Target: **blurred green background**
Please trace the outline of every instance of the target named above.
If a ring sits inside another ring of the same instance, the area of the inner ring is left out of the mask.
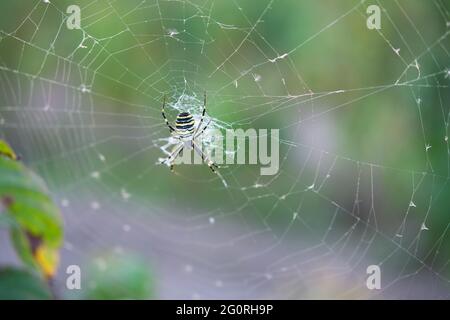
[[[19,0],[0,3],[0,137],[10,142],[26,163],[45,179],[64,215],[66,236],[56,288],[62,297],[83,297],[65,289],[65,268],[72,263],[83,267],[83,291],[97,287],[94,269],[110,268],[107,289],[123,299],[120,267],[134,271],[150,285],[135,290],[137,298],[415,298],[448,298],[450,273],[450,208],[448,123],[450,119],[449,64],[449,3],[443,0],[373,1],[328,0],[230,1],[41,1]],[[259,165],[227,165],[219,170],[230,187],[226,188],[205,166],[178,166],[175,175],[159,163],[162,139],[170,135],[160,115],[163,94],[169,95],[168,117],[173,121],[178,111],[170,107],[182,94],[196,98],[198,103],[187,107],[193,112],[201,110],[203,90],[208,93],[207,113],[228,128],[280,128],[280,170],[276,176],[259,176]],[[379,263],[383,272],[383,290],[374,292],[365,288],[366,266]],[[371,3],[381,7],[381,30],[368,30],[366,9]],[[81,8],[81,29],[68,30],[66,7],[74,4]],[[14,255],[0,250],[0,262],[14,263]],[[126,264],[128,253],[138,257],[137,268]],[[109,298],[100,289],[88,298]],[[105,252],[112,252],[112,259],[99,258]]]

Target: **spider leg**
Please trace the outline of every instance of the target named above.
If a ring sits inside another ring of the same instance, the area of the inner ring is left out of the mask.
[[[208,127],[211,121],[210,119],[208,122],[203,128],[200,132],[193,136],[193,139],[195,139],[203,134],[204,132]]]
[[[171,172],[172,170],[173,172],[173,166],[174,168],[173,162],[181,152],[183,149],[184,145],[182,144],[175,146],[172,152],[168,158],[167,158],[160,162],[169,164]]]
[[[216,171],[218,168],[218,166],[202,151],[194,141],[192,141],[192,146],[195,151],[196,152],[200,155],[203,161],[206,161],[206,163],[211,170],[215,173],[217,173]]]
[[[195,136],[201,126],[203,122],[206,111],[206,102],[207,104],[206,90],[204,93],[204,104],[202,112],[201,117],[199,124],[194,132],[194,136]]]
[[[163,102],[162,111],[162,115],[165,121],[165,123],[168,127],[171,133],[175,131],[175,130],[170,124],[167,118],[166,119],[165,111],[166,95],[164,95]]]

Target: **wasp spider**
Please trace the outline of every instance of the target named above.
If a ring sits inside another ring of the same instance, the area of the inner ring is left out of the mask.
[[[210,121],[202,128],[203,123],[206,110],[206,91],[204,97],[204,105],[198,125],[195,127],[195,121],[192,115],[188,112],[182,112],[178,114],[175,123],[175,128],[171,125],[166,117],[165,112],[166,97],[164,96],[162,111],[162,115],[166,124],[168,127],[173,137],[178,140],[168,158],[167,158],[161,162],[168,164],[172,172],[173,170],[175,159],[179,156],[184,149],[189,150],[194,149],[196,153],[200,155],[202,159],[215,174],[218,167],[202,150],[194,140],[203,133],[209,125]]]

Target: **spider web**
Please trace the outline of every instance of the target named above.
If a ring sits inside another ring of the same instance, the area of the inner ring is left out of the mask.
[[[66,8],[73,2],[38,0],[0,5],[8,15],[1,23],[0,56],[0,136],[9,140],[27,163],[47,181],[64,214],[66,233],[61,268],[77,263],[84,271],[93,259],[98,268],[108,271],[103,252],[125,257],[129,252],[145,258],[152,265],[159,298],[449,298],[450,264],[449,198],[450,157],[448,139],[450,114],[449,75],[449,9],[444,0],[420,1],[320,1],[234,1],[76,1],[81,9],[81,30],[68,30]],[[205,89],[208,97],[207,112],[217,128],[280,128],[280,171],[274,176],[261,176],[256,165],[226,165],[219,169],[225,183],[205,166],[176,165],[175,174],[159,163],[169,143],[169,133],[160,114],[163,96],[168,95],[167,115],[172,122],[182,109],[199,115]],[[370,31],[366,26],[366,8],[370,3],[382,7],[382,29]],[[383,285],[379,291],[366,289],[367,266],[380,265]],[[61,272],[56,285],[64,293],[65,274]],[[84,279],[83,287],[95,286],[95,279]]]

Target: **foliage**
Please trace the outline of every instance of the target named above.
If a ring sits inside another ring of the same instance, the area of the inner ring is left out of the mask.
[[[22,299],[20,300],[39,299],[50,299],[51,295],[50,291],[36,275],[28,271],[14,268],[4,268],[0,270],[0,300],[8,299],[9,300],[15,300]]]
[[[43,180],[19,161],[17,156],[11,147],[4,141],[0,139],[0,201],[1,205],[0,226],[6,226],[10,232],[12,243],[18,256],[26,267],[26,271],[6,269],[0,273],[0,296],[14,298],[21,295],[27,289],[19,287],[27,283],[35,288],[39,283],[44,286],[43,280],[48,280],[55,275],[59,259],[59,249],[62,243],[63,235],[62,219],[58,208],[53,202]],[[47,292],[48,288],[43,287],[31,290],[30,295],[34,292]],[[12,287],[16,289],[10,292],[5,285],[11,282],[18,283]],[[43,294],[39,294],[34,297],[43,297]]]
[[[114,300],[123,299],[149,299],[154,296],[153,283],[147,264],[141,260],[129,255],[120,258],[114,257],[106,257],[102,264],[106,269],[95,267],[92,268],[90,278],[95,280],[88,289],[84,298],[91,299],[110,299]]]

